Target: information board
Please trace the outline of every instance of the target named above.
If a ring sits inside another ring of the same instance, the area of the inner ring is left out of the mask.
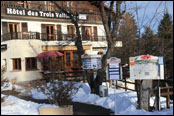
[[[136,80],[149,79],[164,79],[164,72],[163,57],[160,57],[148,55],[140,55],[142,56],[131,57],[129,58],[130,74],[130,79]]]
[[[113,57],[107,60],[108,67],[107,65],[107,80],[118,80],[122,79],[121,69],[120,65],[121,59],[114,57]]]
[[[84,69],[100,69],[101,67],[101,56],[99,55],[83,55],[82,58],[82,64],[83,62],[82,67]]]

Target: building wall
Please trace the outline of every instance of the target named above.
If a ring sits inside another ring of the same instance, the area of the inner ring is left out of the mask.
[[[32,21],[28,20],[28,21],[21,20],[17,20],[11,19],[12,20],[6,19],[1,19],[1,26],[2,24],[2,22],[15,22],[22,23],[26,22],[28,25],[28,31],[31,32],[29,31],[34,32],[40,32],[41,34],[41,24],[50,24],[57,25],[61,25],[62,31],[63,34],[67,34],[68,33],[67,30],[67,26],[70,25],[74,25],[71,23],[53,22],[37,21]],[[104,28],[103,25],[99,24],[79,24],[79,26],[92,26],[92,32],[94,32],[93,27],[96,26],[97,26],[98,36],[105,36]],[[3,34],[2,32],[2,25],[1,27],[1,35]],[[55,25],[55,30],[57,30],[57,28]],[[82,33],[81,31],[81,27],[80,30],[81,34]]]
[[[43,43],[42,41],[38,40],[22,40],[20,41],[16,40],[13,40],[9,41],[3,42],[3,44],[7,44],[7,50],[5,50],[1,51],[1,66],[4,65],[5,65],[4,59],[6,59],[7,66],[7,70],[5,74],[6,77],[10,80],[16,78],[18,82],[19,81],[28,81],[41,78],[40,71],[41,73],[41,66],[38,60],[37,62],[37,66],[38,70],[28,71],[26,71],[25,62],[25,58],[30,57],[36,57],[37,55],[38,54],[42,52],[41,46]],[[13,66],[12,59],[14,58],[21,58],[21,70],[19,71],[15,71],[13,70]]]
[[[7,70],[5,74],[5,75],[9,80],[16,78],[18,82],[23,81],[28,81],[38,79],[42,78],[40,73],[41,71],[41,65],[38,60],[37,63],[37,70],[30,71],[26,71],[25,62],[25,58],[28,57],[36,57],[39,53],[43,52],[42,47],[45,46],[58,46],[58,47],[62,45],[75,46],[75,42],[73,40],[69,43],[66,42],[68,41],[43,41],[35,39],[30,40],[28,39],[26,40],[9,40],[1,42],[1,46],[3,44],[7,44],[7,50],[1,50],[1,66],[6,64],[5,63],[5,59],[6,61]],[[7,5],[8,6],[3,5],[7,3],[11,5],[16,5],[16,3],[3,1],[1,4],[1,41],[2,39],[3,31],[2,22],[13,22],[20,23],[20,28],[22,29],[22,27],[21,23],[22,23],[26,22],[28,26],[28,32],[37,32],[42,33],[41,24],[48,24],[61,25],[62,32],[63,34],[67,34],[67,26],[69,25],[73,25],[70,20],[71,19],[62,19],[46,18],[40,17],[22,16],[6,15],[5,10],[5,8],[9,6]],[[90,12],[86,11],[89,13],[94,13],[96,14],[87,14],[88,17],[86,21],[79,21],[82,22],[78,25],[83,26],[91,26],[92,28],[92,33],[94,32],[94,28],[92,27],[97,27],[97,30],[98,36],[105,36],[104,28],[100,19],[99,15],[94,15],[98,14],[97,7],[93,5],[86,1],[79,1],[77,2],[73,5],[81,9],[81,13],[82,12],[84,8],[88,10],[90,10]],[[104,48],[108,47],[106,41],[95,42],[89,41],[83,41],[83,45],[90,49],[86,50],[90,53],[95,52],[96,55],[98,51],[102,51],[100,50],[95,50],[94,52],[93,47],[101,48],[100,47]],[[19,71],[14,71],[13,68],[12,58],[21,58],[21,70]],[[32,1],[33,4],[37,3],[44,4],[40,1],[36,2]],[[57,30],[57,26],[55,26],[55,30]],[[82,31],[81,27],[79,31]]]

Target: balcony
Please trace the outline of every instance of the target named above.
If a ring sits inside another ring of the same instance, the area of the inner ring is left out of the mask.
[[[37,3],[32,2],[32,3],[16,1],[2,1],[1,4],[1,13],[4,14],[5,14],[5,10],[7,7],[12,8],[22,9],[25,10],[29,10],[42,11],[61,12],[60,9],[59,9],[52,4],[53,5],[45,5],[45,2],[44,4],[40,2],[36,1],[35,2]],[[57,3],[60,4],[64,9],[69,10],[70,10],[75,13],[80,14],[93,14],[98,15],[100,14],[98,9],[90,8],[85,8],[78,6],[78,3],[76,3],[76,5],[72,7],[67,7],[66,5],[62,3]]]
[[[45,33],[33,32],[8,32],[10,33],[6,33],[1,36],[2,41],[13,40],[28,40],[33,39],[45,41],[75,41],[76,35],[72,34],[74,35],[70,34],[49,34]],[[82,39],[82,41],[106,41],[106,37],[104,36],[95,36],[81,35]]]

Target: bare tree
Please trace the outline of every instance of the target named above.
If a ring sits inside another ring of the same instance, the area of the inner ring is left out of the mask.
[[[103,55],[102,60],[102,67],[101,69],[97,71],[97,75],[95,79],[93,79],[93,71],[88,70],[86,75],[91,75],[91,77],[86,77],[91,79],[88,81],[92,91],[93,92],[97,94],[99,94],[99,86],[103,81],[107,64],[106,65],[106,60],[111,57],[112,54],[114,50],[115,45],[118,35],[118,30],[121,18],[124,13],[124,10],[122,13],[121,8],[122,1],[116,1],[118,2],[112,1],[111,0],[110,5],[109,9],[105,7],[105,5],[103,1],[96,1],[96,3],[95,4],[99,6],[99,8],[103,24],[105,31],[108,48],[107,49],[106,54]],[[81,62],[81,55],[85,53],[84,52],[82,42],[82,38],[80,34],[79,25],[78,14],[70,9],[67,9],[56,2],[52,1],[58,9],[69,16],[76,29],[76,36],[75,43],[79,57],[79,58]],[[113,11],[115,11],[116,9],[117,13]]]

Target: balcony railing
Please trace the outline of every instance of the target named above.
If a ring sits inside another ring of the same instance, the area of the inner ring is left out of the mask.
[[[2,41],[13,40],[24,40],[35,39],[45,41],[74,41],[76,40],[76,36],[75,34],[71,35],[73,34],[49,34],[45,33],[33,32],[8,32],[10,33],[6,33],[1,36],[2,37]],[[82,39],[82,41],[105,41],[106,39],[106,37],[104,36],[95,36],[81,35]]]
[[[8,8],[6,7],[15,8],[23,9],[30,10],[28,9],[32,10],[39,11],[44,11],[61,12],[60,9],[59,9],[54,5],[48,5],[37,3],[27,3],[12,1],[2,1],[1,4],[1,11],[3,7],[4,8]],[[98,14],[99,16],[99,10],[97,9],[91,8],[87,9],[89,8],[81,8],[81,7],[77,5],[73,7],[68,7],[64,4],[60,4],[63,8],[67,10],[71,10],[73,12],[80,14],[93,14],[97,15]]]

